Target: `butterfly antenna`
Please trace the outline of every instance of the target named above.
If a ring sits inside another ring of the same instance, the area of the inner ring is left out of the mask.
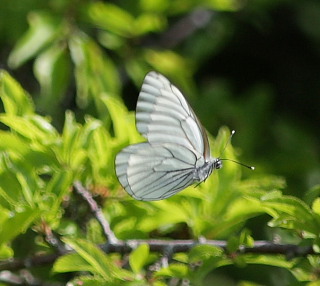
[[[243,163],[230,159],[222,158],[224,159],[218,159],[222,161],[224,160],[226,161],[230,161],[247,168],[253,170],[255,169],[255,167],[247,165]],[[235,133],[235,130],[232,130],[231,134],[222,151],[221,155],[223,155],[226,149],[226,148],[230,142],[232,138]]]
[[[220,159],[221,161],[225,160],[226,161],[230,161],[242,166],[252,170],[255,170],[255,167],[247,165],[243,163],[230,159],[222,158],[224,159]]]
[[[226,148],[229,144],[232,138],[235,133],[235,130],[232,130],[231,135],[230,135],[228,140],[225,145],[221,153],[221,155],[223,155],[226,149]],[[219,158],[221,157],[220,155]]]

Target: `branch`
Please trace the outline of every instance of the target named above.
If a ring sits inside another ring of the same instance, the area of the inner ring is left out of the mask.
[[[107,247],[107,252],[129,253],[138,246],[142,244],[148,244],[152,252],[158,252],[163,253],[169,248],[172,253],[183,252],[188,252],[194,247],[200,245],[209,245],[219,247],[227,251],[227,242],[220,240],[208,240],[204,241],[186,240],[171,240],[153,239],[149,240],[137,239],[135,240],[117,241],[119,242],[115,244],[109,244]],[[267,254],[281,254],[292,257],[301,256],[305,256],[309,254],[316,254],[310,246],[305,247],[289,244],[277,244],[267,241],[256,241],[253,247],[242,247],[237,251],[242,254],[246,253]],[[105,250],[104,245],[101,249]]]
[[[77,192],[88,204],[92,213],[93,213],[95,217],[101,226],[109,244],[116,244],[118,241],[113,231],[111,230],[109,222],[106,220],[101,209],[93,198],[91,193],[85,188],[82,185],[78,180],[74,184],[74,188]]]
[[[171,253],[184,252],[188,252],[194,247],[200,245],[208,245],[220,247],[226,251],[227,241],[215,240],[198,241],[192,240],[172,240],[152,239],[148,240],[138,239],[134,239],[130,240],[119,240],[115,243],[102,244],[101,249],[108,253],[120,253],[124,254],[129,253],[140,245],[143,244],[148,244],[152,252],[164,253],[169,247],[171,252]],[[267,254],[271,255],[280,254],[285,255],[288,259],[300,256],[319,254],[313,251],[312,247],[305,247],[289,244],[277,244],[266,241],[256,241],[253,247],[241,247],[238,252],[241,254],[249,253],[258,254]],[[11,270],[11,271],[20,269],[46,265],[47,264],[51,264],[63,254],[50,254],[48,255],[40,255],[25,259],[12,259],[14,260],[0,262],[0,271],[7,270]],[[64,253],[70,253],[70,251]]]
[[[105,234],[108,239],[107,244],[103,245],[102,248],[106,253],[114,252],[121,253],[129,253],[138,246],[142,244],[148,244],[151,251],[163,253],[164,254],[169,248],[171,253],[180,252],[188,252],[193,247],[197,245],[203,244],[217,246],[227,250],[227,241],[211,240],[198,241],[190,240],[176,240],[172,241],[164,240],[157,240],[153,239],[149,240],[130,240],[122,241],[117,239],[110,227],[109,223],[104,216],[102,211],[93,198],[91,193],[83,187],[80,182],[75,182],[74,186],[77,191],[87,202],[92,212],[96,217],[102,227]],[[256,241],[253,247],[244,247],[239,249],[239,253],[275,254],[283,254],[289,259],[299,256],[304,256],[308,254],[315,254],[311,246],[300,246],[289,244],[277,244],[266,241]]]

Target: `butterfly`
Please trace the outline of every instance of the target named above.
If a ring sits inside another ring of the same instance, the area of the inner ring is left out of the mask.
[[[149,201],[161,200],[169,197],[195,183],[200,183],[207,179],[213,170],[222,168],[222,159],[211,157],[208,138],[204,128],[181,92],[165,77],[159,73],[152,71],[145,76],[138,99],[136,110],[136,125],[138,130],[148,141],[128,146],[118,153],[115,161],[117,177],[125,190],[134,198],[138,200]]]

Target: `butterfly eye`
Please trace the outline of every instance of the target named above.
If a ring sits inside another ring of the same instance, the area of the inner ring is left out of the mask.
[[[214,168],[217,169],[223,168],[222,167],[222,161],[219,159],[217,159],[214,164]]]

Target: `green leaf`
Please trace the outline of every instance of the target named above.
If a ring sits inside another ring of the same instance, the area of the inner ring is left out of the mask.
[[[14,252],[12,248],[5,244],[1,244],[3,245],[0,245],[0,260],[6,260],[4,259],[12,258],[14,256]]]
[[[129,257],[129,262],[133,272],[138,273],[142,270],[146,263],[148,259],[149,251],[149,245],[145,244],[143,244],[139,246],[133,251],[132,252]]]
[[[13,206],[21,205],[26,203],[24,199],[23,198],[21,191],[21,186],[17,178],[16,173],[11,167],[9,167],[11,163],[10,162],[7,157],[2,156],[0,157],[1,161],[1,165],[0,163],[1,168],[0,177],[0,199],[1,197],[0,204],[3,206],[7,208],[11,208]]]
[[[49,47],[47,50],[46,50],[36,59],[34,67],[34,72],[36,77],[40,84],[41,88],[41,95],[37,103],[39,109],[55,116],[59,116],[60,114],[56,114],[60,109],[59,107],[64,96],[70,80],[70,73],[71,69],[70,62],[70,58],[68,54],[65,46],[60,44]]]
[[[62,273],[67,272],[88,271],[93,273],[97,272],[96,271],[93,265],[88,264],[88,262],[82,257],[77,253],[71,253],[65,255],[61,257],[54,263],[53,270],[54,272],[58,272]]]
[[[167,75],[176,85],[185,87],[183,88],[184,93],[192,95],[191,91],[186,88],[189,87],[192,82],[192,67],[190,63],[184,58],[178,54],[172,51],[160,51],[148,49],[144,53],[144,57],[145,61],[157,71]]]
[[[69,43],[71,55],[76,68],[75,72],[77,87],[77,102],[82,109],[89,104],[91,100],[94,100],[95,106],[99,113],[101,119],[110,124],[106,115],[108,115],[108,110],[101,103],[102,96],[113,97],[118,97],[121,89],[119,77],[116,71],[114,64],[111,59],[106,56],[98,45],[90,38],[83,34],[74,34],[71,38]]]
[[[155,208],[154,212],[152,216],[145,216],[143,217],[139,226],[141,230],[146,231],[150,231],[159,227],[168,225],[176,223],[188,221],[188,214],[187,209],[183,207],[179,203],[179,199],[178,201],[172,200],[163,200],[155,203]]]
[[[72,172],[65,170],[60,170],[59,172],[55,173],[51,179],[47,184],[46,193],[50,194],[51,193],[56,194],[57,198],[62,199],[70,189],[71,186],[73,182],[72,179]]]
[[[34,111],[34,106],[30,96],[6,71],[0,70],[0,97],[3,103],[6,113],[10,115],[20,115],[20,116],[28,114],[32,114]]]
[[[49,44],[55,38],[60,35],[61,29],[60,20],[56,18],[52,14],[45,12],[34,12],[29,14],[28,21],[30,26],[27,32],[18,42],[12,51],[9,57],[8,63],[11,68],[17,68],[32,57],[36,56],[39,51]]]
[[[117,267],[115,261],[112,261],[103,251],[93,244],[87,241],[80,239],[63,239],[68,245],[74,249],[81,258],[81,260],[77,259],[76,262],[79,263],[79,267],[78,272],[83,270],[84,261],[87,264],[89,271],[103,278],[107,281],[112,281],[115,279],[126,279],[132,276],[129,272]],[[66,268],[65,262],[59,269]]]
[[[227,249],[229,253],[234,253],[238,251],[240,246],[240,238],[237,236],[233,236],[229,238],[227,242]]]
[[[120,8],[120,7],[110,3],[104,3],[99,1],[93,3],[89,5],[87,11],[87,15],[90,21],[95,25],[103,29],[122,36],[126,37],[130,37],[134,33],[135,29],[134,22],[134,18],[125,10]]]
[[[103,125],[101,121],[91,119],[86,122],[84,127],[87,139],[88,139],[88,144],[86,147],[88,150],[88,156],[91,162],[92,173],[90,173],[90,177],[91,175],[97,183],[102,184],[108,185],[110,181],[110,176],[114,171],[114,152],[112,152],[114,144],[113,145],[112,139],[108,132]]]
[[[314,241],[313,245],[313,249],[316,253],[320,253],[320,239],[318,236]]]
[[[145,11],[157,13],[163,13],[168,9],[170,9],[170,5],[171,1],[167,0],[157,0],[151,1],[145,0],[141,0],[140,3],[141,8]]]
[[[54,200],[44,201],[45,202],[40,201],[41,209],[46,209],[44,208],[49,207],[50,209],[45,212],[46,216],[46,219],[48,222],[57,224],[57,218],[60,216],[56,215],[60,212],[60,207],[63,200],[66,195],[71,191],[71,187],[73,182],[73,172],[66,170],[60,170],[53,174],[53,175],[49,182],[46,185],[46,189],[45,191],[46,197],[50,197]]]
[[[186,279],[187,278],[189,274],[189,270],[188,265],[177,263],[173,263],[168,266],[169,267],[163,268],[162,268],[158,271],[155,274],[156,277],[162,276],[169,277],[173,277],[177,278]]]
[[[0,151],[8,151],[20,154],[23,156],[30,152],[30,145],[17,135],[10,132],[0,130],[0,139],[1,137],[0,144]]]
[[[2,154],[6,154],[2,158],[6,160],[5,158],[9,158],[14,161],[17,162],[23,161],[23,163],[32,167],[32,172],[36,171],[37,175],[50,172],[52,169],[50,168],[55,168],[60,165],[57,160],[56,156],[51,150],[44,147],[43,145],[39,144],[30,145],[30,141],[22,139],[18,134],[14,134],[7,131],[0,131],[0,151],[5,152]],[[3,178],[9,175],[4,173],[11,173],[10,162],[8,166],[3,162],[3,167],[7,170],[3,173],[0,172],[0,176],[2,177],[2,181],[0,182],[0,186],[3,186],[5,183]],[[5,189],[13,189],[11,185],[7,183]]]
[[[320,185],[318,184],[314,186],[309,190],[307,192],[305,195],[304,200],[308,205],[311,205],[314,200],[318,197],[319,197],[320,193]]]
[[[27,116],[23,118],[18,116],[6,114],[4,115],[0,115],[0,121],[22,136],[31,141],[38,141],[44,144],[52,143],[52,140],[57,140],[58,134],[54,127],[48,122],[45,118],[38,115],[33,115]]]
[[[313,281],[316,283],[320,282],[319,281],[319,276],[317,275],[320,263],[320,259],[319,255],[311,255],[306,257],[306,259],[300,260],[302,259],[297,259],[293,261],[294,263],[291,269],[290,270],[291,272],[295,277],[298,281],[304,281],[302,282],[309,281]],[[316,286],[317,284],[310,283],[307,285],[309,286],[309,284],[312,285]]]
[[[83,142],[81,136],[82,130],[81,125],[76,122],[74,115],[71,111],[67,111],[65,115],[65,121],[62,133],[62,140],[63,144],[56,151],[58,155],[62,162],[63,162],[69,166],[73,169],[73,167],[78,167],[82,165],[81,163],[86,157],[85,151],[83,149]]]
[[[229,204],[228,208],[225,212],[225,222],[228,226],[235,225],[240,223],[243,222],[248,219],[256,216],[265,212],[265,208],[263,207],[259,201],[255,200],[247,199],[247,197],[241,197],[237,199],[235,197]]]
[[[207,275],[213,271],[215,269],[220,267],[230,265],[234,263],[230,259],[223,256],[217,255],[219,256],[213,256],[209,257],[206,259],[202,260],[200,266],[194,270],[191,274],[191,281],[192,281],[194,285],[203,285],[203,281]]]
[[[304,202],[297,198],[290,196],[284,196],[278,195],[273,197],[267,196],[263,196],[261,199],[262,202],[269,214],[275,218],[269,223],[270,226],[275,227],[281,227],[290,229],[294,229],[296,231],[305,231],[315,235],[318,235],[320,232],[320,221],[319,216],[314,214],[312,211]]]
[[[295,264],[295,260],[287,260],[286,256],[280,255],[268,255],[244,254],[242,256],[247,264],[253,264],[268,265],[290,269]]]
[[[107,108],[111,117],[114,131],[116,138],[127,143],[136,141],[140,139],[141,141],[141,137],[136,130],[134,116],[134,114],[129,112],[123,103],[119,100],[115,98],[105,97],[101,99],[103,103]]]
[[[312,204],[312,209],[316,214],[320,215],[320,198],[318,198],[314,200]]]
[[[125,39],[122,37],[110,32],[104,30],[100,30],[98,34],[98,38],[99,42],[103,46],[109,50],[114,50],[116,51],[122,48],[125,44]]]
[[[41,181],[34,170],[32,165],[25,161],[19,160],[10,160],[7,156],[3,156],[1,163],[2,169],[0,173],[0,196],[10,205],[24,207],[28,206],[34,208],[39,200],[40,188]]]
[[[136,18],[134,24],[136,28],[134,31],[135,35],[143,35],[147,33],[154,32],[159,32],[163,30],[166,26],[167,23],[164,18],[156,14],[150,13],[150,14],[145,13]]]
[[[73,282],[68,284],[72,285],[91,286],[105,286],[106,284],[106,283],[105,279],[96,276],[94,277],[86,275],[80,275],[82,276],[78,276],[71,281]],[[125,285],[127,284],[118,284],[122,282],[117,281],[113,282],[108,281],[107,286],[112,286]],[[136,286],[140,286],[139,284]],[[134,284],[131,285],[134,286]],[[129,283],[128,285],[130,285]],[[143,286],[142,284],[141,286]]]
[[[34,221],[38,218],[39,210],[34,209],[26,207],[24,209],[18,212],[10,212],[10,216],[7,210],[0,208],[0,216],[5,217],[5,219],[2,218],[2,221],[0,225],[0,244],[9,242],[15,237],[20,234],[26,231]]]
[[[202,261],[208,259],[212,257],[220,257],[224,256],[224,252],[222,248],[215,246],[207,245],[203,244],[205,245],[198,245],[191,249],[191,250],[189,253],[189,261],[190,263]]]

